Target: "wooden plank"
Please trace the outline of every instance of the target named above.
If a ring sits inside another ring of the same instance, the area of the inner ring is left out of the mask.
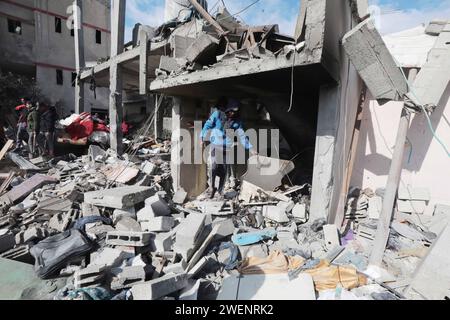
[[[12,146],[13,146],[14,142],[13,140],[8,140],[5,144],[1,151],[0,152],[0,159],[1,161]]]

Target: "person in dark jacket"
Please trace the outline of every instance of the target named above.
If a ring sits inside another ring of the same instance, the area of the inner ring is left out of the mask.
[[[28,138],[29,152],[29,156],[31,160],[36,154],[36,147],[37,139],[36,139],[39,132],[40,121],[40,117],[38,109],[38,105],[34,106],[32,105],[30,109],[28,110],[27,123],[27,128],[29,139]]]
[[[40,105],[40,133],[44,136],[45,140],[45,144],[43,148],[44,153],[49,153],[47,154],[54,158],[54,144],[55,124],[57,120],[57,114],[55,109],[53,106],[49,106],[44,103]]]

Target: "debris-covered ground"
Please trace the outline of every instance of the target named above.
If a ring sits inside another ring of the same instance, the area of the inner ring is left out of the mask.
[[[281,186],[272,193],[246,181],[211,199],[205,194],[190,200],[184,190],[172,191],[170,171],[170,144],[149,141],[138,150],[120,157],[95,145],[90,146],[87,155],[76,157],[72,155],[51,159],[37,158],[29,161],[15,153],[9,152],[13,167],[1,185],[0,247],[2,268],[14,261],[16,270],[34,264],[34,273],[42,280],[25,283],[18,297],[25,299],[175,299],[185,300],[218,299],[373,299],[377,300],[419,298],[403,290],[410,285],[427,298],[432,298],[440,288],[428,289],[423,284],[431,268],[426,265],[448,240],[447,216],[444,207],[432,217],[398,213],[393,221],[382,268],[368,267],[368,260],[378,221],[383,190],[352,190],[348,203],[345,227],[341,230],[323,220],[309,221],[310,185],[296,186]],[[8,285],[9,278],[2,275],[3,286]],[[424,267],[416,269],[422,260]]]

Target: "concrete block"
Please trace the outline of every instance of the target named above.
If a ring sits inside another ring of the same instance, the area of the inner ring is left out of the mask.
[[[292,209],[294,208],[295,204],[293,201],[281,201],[277,204],[277,208],[278,207],[283,210],[287,213],[291,213]]]
[[[0,253],[2,253],[11,249],[15,246],[15,237],[13,233],[12,233],[7,229],[0,229]]]
[[[189,63],[199,62],[204,59],[211,60],[210,55],[214,60],[216,56],[215,52],[219,44],[219,40],[207,34],[203,34],[194,41],[187,49],[186,54],[186,58]]]
[[[145,161],[141,166],[141,171],[146,174],[148,175],[152,175],[155,174],[157,167],[156,165],[148,161]],[[164,57],[166,56],[161,56]]]
[[[150,197],[145,200],[145,207],[139,211],[138,210],[137,216],[137,220],[140,222],[144,221],[148,221],[153,218],[163,216],[168,216],[171,214],[171,210],[167,203],[161,195],[156,194]]]
[[[34,241],[43,239],[48,236],[48,234],[45,229],[44,229],[37,227],[33,227],[17,234],[15,240],[16,240],[16,244],[21,244]]]
[[[191,213],[186,219],[181,222],[177,231],[176,236],[176,243],[183,243],[188,245],[192,244],[196,244],[199,237],[205,225],[206,216],[202,214]]]
[[[170,72],[178,70],[180,68],[180,64],[179,66],[177,59],[169,57],[170,56],[161,56],[159,67],[159,69],[166,71],[170,73]]]
[[[198,298],[198,293],[200,288],[201,280],[193,281],[195,280],[190,280],[188,285],[183,289],[181,291],[179,296],[179,300],[190,301],[196,301]]]
[[[149,281],[141,284],[135,285],[131,288],[131,292],[134,300],[155,300],[163,297],[179,290],[187,286],[188,282],[187,275],[185,274],[169,274],[160,278]]]
[[[178,190],[177,191],[174,195],[172,201],[176,204],[183,205],[186,200],[187,196],[187,192],[183,189],[182,188]]]
[[[368,207],[368,212],[369,218],[374,219],[379,219],[381,213],[382,207],[382,198],[378,196],[373,196],[375,197],[369,198]]]
[[[217,230],[215,237],[216,239],[220,239],[233,235],[236,228],[235,227],[232,219],[226,219],[228,220],[218,222],[214,221],[212,227],[213,225],[213,229],[216,225],[219,225],[219,228]]]
[[[334,224],[329,224],[331,225],[324,225],[323,227],[325,242],[328,249],[332,249],[337,246],[340,246],[340,241],[339,232],[337,228]]]
[[[134,207],[130,207],[132,208],[116,209],[113,212],[113,222],[115,223],[123,217],[128,217],[134,219],[136,219],[137,218],[136,211]]]
[[[361,20],[363,20],[368,17],[369,13],[369,7],[368,0],[355,0],[356,4],[358,16]]]
[[[142,247],[147,245],[151,242],[152,234],[148,232],[143,232],[121,231],[113,231],[107,233],[106,240],[106,244],[110,245],[121,246]]]
[[[113,267],[116,267],[121,265],[123,261],[134,257],[134,254],[129,253],[118,249],[105,247],[102,251],[92,253],[90,259],[91,262],[90,265]]]
[[[164,216],[162,217],[157,217],[153,218],[148,221],[144,221],[140,223],[143,231],[156,232],[166,232],[170,231],[173,227],[175,223],[174,217],[170,217]]]
[[[174,243],[173,238],[174,236],[172,232],[167,232],[169,233],[158,233],[155,237],[153,241],[154,245],[154,248],[155,252],[159,252],[160,253],[164,252],[171,251],[172,247]]]
[[[141,229],[141,225],[134,219],[130,217],[123,217],[118,221],[117,221],[115,225],[115,229],[118,231],[132,231],[137,232],[146,231]]]
[[[117,188],[104,190],[88,192],[84,194],[85,202],[94,205],[111,208],[120,209],[134,207],[135,205],[140,203],[154,194],[154,189],[149,187],[131,186]]]
[[[450,286],[450,256],[448,253],[448,246],[450,242],[450,224],[448,224],[429,249],[428,253],[419,265],[413,275],[410,285],[407,290],[407,297],[414,298],[424,298],[428,300],[443,300],[448,293]]]
[[[74,285],[77,289],[85,287],[91,287],[101,285],[105,277],[104,271],[106,270],[106,266],[91,265],[84,269],[76,270],[74,274]]]
[[[167,264],[169,265],[165,266],[163,270],[165,274],[169,274],[172,273],[177,274],[181,274],[185,273],[186,270],[188,265],[186,261],[183,258],[180,262],[172,264]]]
[[[101,162],[105,161],[108,156],[106,151],[96,145],[91,145],[89,146],[88,155],[89,157],[91,162]]]
[[[100,216],[100,212],[98,208],[96,206],[83,202],[81,205],[81,209],[82,215],[83,217],[92,216]]]
[[[400,186],[398,192],[398,199],[405,200],[415,200],[430,201],[430,192],[428,188],[414,188],[410,186],[405,186],[407,187]]]
[[[284,209],[277,206],[264,206],[263,209],[263,216],[268,219],[269,219],[278,223],[286,223],[290,221]]]
[[[283,240],[288,241],[294,239],[294,240],[297,239],[297,235],[298,233],[296,224],[292,224],[291,226],[287,227],[278,227],[277,230],[277,237],[279,240]]]
[[[372,19],[367,19],[358,25],[345,35],[342,41],[343,46],[352,63],[376,100],[401,100],[408,91],[408,86],[401,71],[397,65],[385,44]]]
[[[397,207],[399,212],[414,213],[422,214],[426,211],[427,205],[425,201],[418,201],[412,200],[414,201],[406,200],[398,200],[397,203]]]
[[[306,209],[306,205],[305,204],[297,203],[292,210],[292,215],[296,218],[302,221],[306,221],[307,219]]]
[[[145,282],[148,272],[149,268],[144,266],[131,266],[127,267],[121,268],[121,272],[116,275],[113,279],[111,283],[111,289],[116,290],[124,289],[126,288],[130,288],[134,285]]]

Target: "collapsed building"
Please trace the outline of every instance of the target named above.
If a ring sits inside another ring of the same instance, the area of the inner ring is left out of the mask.
[[[111,150],[106,153],[91,148],[89,159],[65,159],[53,165],[58,178],[85,168],[100,170],[108,182],[97,176],[94,191],[83,180],[84,199],[70,200],[80,206],[78,214],[101,210],[96,216],[113,217],[112,222],[86,226],[97,240],[106,237],[106,246],[90,255],[90,264],[75,268],[75,288],[97,286],[108,275],[113,276],[111,287],[135,299],[184,298],[193,296],[224,299],[276,299],[334,299],[337,286],[345,287],[345,299],[443,299],[449,295],[450,277],[444,266],[450,258],[441,253],[449,238],[450,200],[440,187],[446,180],[446,173],[436,172],[432,164],[437,158],[443,164],[448,159],[434,135],[443,137],[449,130],[441,119],[448,110],[450,58],[448,21],[434,21],[427,28],[382,38],[367,15],[367,1],[302,0],[294,37],[280,34],[277,25],[248,26],[238,21],[223,7],[215,18],[209,14],[203,1],[185,1],[189,9],[181,16],[179,7],[168,6],[165,23],[157,28],[136,25],[131,44],[124,46],[125,0],[112,2],[111,56],[108,60],[91,67],[79,65],[76,88],[76,113],[85,112],[83,82],[94,82],[96,86],[110,88]],[[277,174],[271,178],[250,177],[244,164],[239,170],[242,182],[239,192],[228,194],[224,200],[208,201],[202,196],[207,186],[206,164],[187,164],[180,160],[190,153],[193,158],[199,143],[193,122],[207,119],[216,100],[222,96],[237,98],[244,104],[241,114],[247,128],[280,130],[280,150],[269,150],[267,156],[285,161]],[[171,115],[171,142],[164,145],[138,140],[124,148],[120,126],[126,107],[124,94],[145,96],[146,110],[152,114],[140,133],[146,137],[152,128],[155,140],[161,137],[165,101]],[[79,218],[69,211],[58,228],[62,233]],[[192,133],[191,149],[181,148],[181,128]],[[24,230],[16,240],[23,246],[30,239],[45,239],[47,235],[29,237]],[[404,155],[406,141],[413,147],[405,166]],[[151,280],[147,271],[127,269],[152,265]],[[142,151],[136,161],[134,153],[153,145],[157,152]],[[203,282],[213,284],[214,292],[205,290]],[[258,291],[237,288],[254,288],[256,283],[261,284]],[[106,268],[95,260],[109,260]],[[25,165],[23,161],[13,156],[13,162]],[[410,43],[421,43],[411,52]],[[427,120],[437,128],[429,131]],[[151,261],[146,261],[147,250],[151,252]],[[149,164],[141,161],[156,156]]]

